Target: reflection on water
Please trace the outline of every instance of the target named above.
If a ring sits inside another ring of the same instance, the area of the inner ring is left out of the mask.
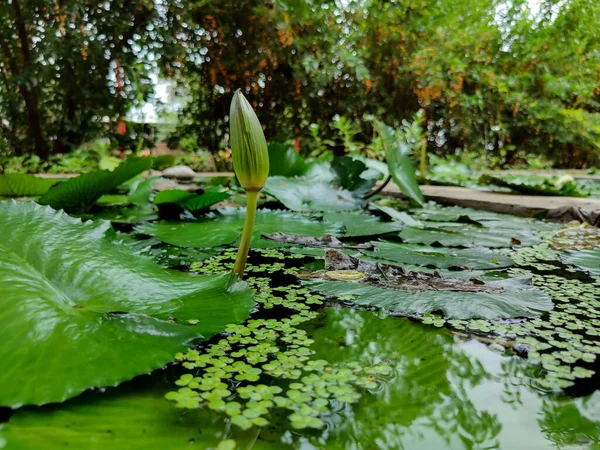
[[[538,368],[516,357],[505,357],[489,350],[478,342],[457,342],[447,330],[438,330],[400,318],[379,319],[374,313],[347,309],[328,309],[324,322],[309,330],[316,342],[314,347],[320,357],[333,361],[353,360],[375,362],[382,359],[394,361],[396,373],[389,377],[374,395],[365,395],[359,404],[352,407],[353,413],[342,417],[331,417],[329,432],[313,440],[317,447],[357,449],[425,449],[453,448],[462,449],[498,448],[505,449],[539,449],[554,448],[553,441],[562,446],[600,444],[600,396],[575,400],[542,394],[530,387],[530,382],[539,372]],[[583,415],[581,405],[588,406],[587,414]]]
[[[570,449],[600,448],[600,391],[589,397],[576,399],[540,393],[529,385],[539,374],[538,368],[516,357],[505,357],[489,350],[482,343],[457,341],[447,329],[436,329],[402,318],[379,318],[376,313],[342,308],[328,308],[324,316],[305,328],[314,340],[315,357],[325,359],[333,363],[353,360],[365,364],[387,360],[396,370],[355,405],[335,405],[325,419],[325,430],[297,432],[290,429],[286,411],[270,416],[270,427],[243,432],[234,427],[222,416],[205,409],[181,412],[163,397],[179,374],[160,371],[151,376],[141,377],[105,393],[91,392],[60,405],[25,409],[16,413],[0,432],[0,449],[35,449],[44,443],[43,449],[73,448],[80,449],[214,449],[221,438],[237,439],[239,449],[346,449],[350,450],[445,449],[504,449],[529,450],[559,448]]]

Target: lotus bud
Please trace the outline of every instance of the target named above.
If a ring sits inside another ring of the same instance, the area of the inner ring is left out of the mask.
[[[260,122],[251,106],[239,89],[234,94],[230,108],[230,146],[232,150],[233,166],[240,184],[245,191],[257,192],[262,189],[267,179],[269,171],[269,158],[266,140]]]

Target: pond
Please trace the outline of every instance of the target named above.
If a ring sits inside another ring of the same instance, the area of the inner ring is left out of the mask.
[[[260,202],[244,282],[230,277],[244,220],[243,197],[237,189],[202,183],[202,194],[174,189],[153,193],[154,179],[131,182],[128,192],[112,193],[76,212],[88,194],[74,197],[66,182],[46,195],[55,208],[26,201],[0,201],[0,275],[5,282],[2,288],[0,401],[1,405],[0,449],[146,449],[150,448],[251,449],[499,449],[600,448],[600,278],[599,229],[575,223],[563,225],[476,210],[428,203],[420,206],[380,196],[368,201],[324,182],[274,176]]]

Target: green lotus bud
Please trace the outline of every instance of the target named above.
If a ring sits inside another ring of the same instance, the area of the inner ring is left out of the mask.
[[[234,94],[230,108],[230,146],[232,150],[233,166],[238,179],[244,191],[260,191],[266,182],[269,171],[269,158],[266,140],[260,123],[250,104],[239,89]]]

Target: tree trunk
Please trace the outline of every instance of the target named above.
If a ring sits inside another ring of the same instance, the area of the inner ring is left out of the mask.
[[[47,159],[49,155],[47,143],[44,139],[38,103],[37,86],[32,86],[29,90],[24,82],[20,86],[20,91],[22,95],[27,109],[29,126],[34,142],[35,152],[41,159]],[[20,43],[22,57],[23,67],[29,67],[31,63],[31,56],[28,35],[23,18],[19,0],[13,0],[12,4],[15,17],[15,25]],[[17,76],[17,73],[12,74]]]
[[[23,150],[19,142],[16,129],[16,123],[18,116],[18,110],[10,98],[11,94],[10,84],[6,75],[6,71],[1,66],[0,71],[7,95],[6,103],[7,101],[10,116],[7,120],[9,126],[5,127],[6,131],[7,139],[9,142],[15,155],[20,156],[23,154]]]

